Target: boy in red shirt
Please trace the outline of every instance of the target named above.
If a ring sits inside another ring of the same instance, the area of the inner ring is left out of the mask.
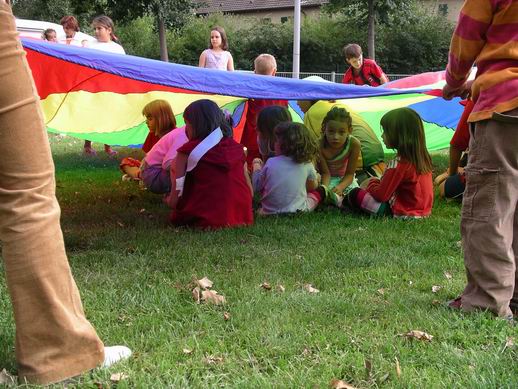
[[[383,84],[389,81],[387,77],[379,65],[374,60],[368,59],[364,59],[361,47],[357,44],[348,44],[343,49],[345,60],[350,66],[344,75],[341,83],[349,84],[374,86],[375,87]]]

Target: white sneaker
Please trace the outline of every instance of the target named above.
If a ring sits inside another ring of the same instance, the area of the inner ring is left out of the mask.
[[[112,346],[108,347],[104,346],[104,361],[100,367],[107,368],[120,361],[127,359],[132,355],[132,351],[128,347],[124,346]]]

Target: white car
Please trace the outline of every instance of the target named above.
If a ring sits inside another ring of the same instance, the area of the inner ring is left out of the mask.
[[[16,19],[16,26],[21,38],[29,38],[42,40],[43,39],[42,35],[45,30],[50,28],[56,30],[57,38],[60,43],[66,43],[66,36],[64,31],[61,25],[59,24],[49,22],[20,19]],[[87,34],[81,32],[77,32],[74,38],[75,41],[80,42],[85,41],[94,41],[95,38]]]

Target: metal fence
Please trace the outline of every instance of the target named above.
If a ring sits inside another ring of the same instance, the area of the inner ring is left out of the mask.
[[[318,76],[326,80],[334,82],[340,83],[345,73],[330,72],[332,73],[324,73],[304,72],[300,72],[298,78],[303,79],[310,76]],[[408,74],[387,74],[390,81],[398,80],[399,79],[410,76],[412,76]],[[292,72],[277,72],[275,75],[279,77],[292,78]]]

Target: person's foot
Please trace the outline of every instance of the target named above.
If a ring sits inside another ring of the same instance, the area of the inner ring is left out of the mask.
[[[91,147],[84,147],[84,150],[83,151],[85,155],[91,155],[95,156],[96,154],[96,150]]]
[[[112,346],[108,347],[104,346],[104,361],[100,367],[107,368],[113,365],[118,362],[128,359],[132,355],[132,351],[128,347],[124,346]]]
[[[109,146],[105,146],[105,152],[110,156],[114,156],[118,154],[118,152],[114,150]]]

